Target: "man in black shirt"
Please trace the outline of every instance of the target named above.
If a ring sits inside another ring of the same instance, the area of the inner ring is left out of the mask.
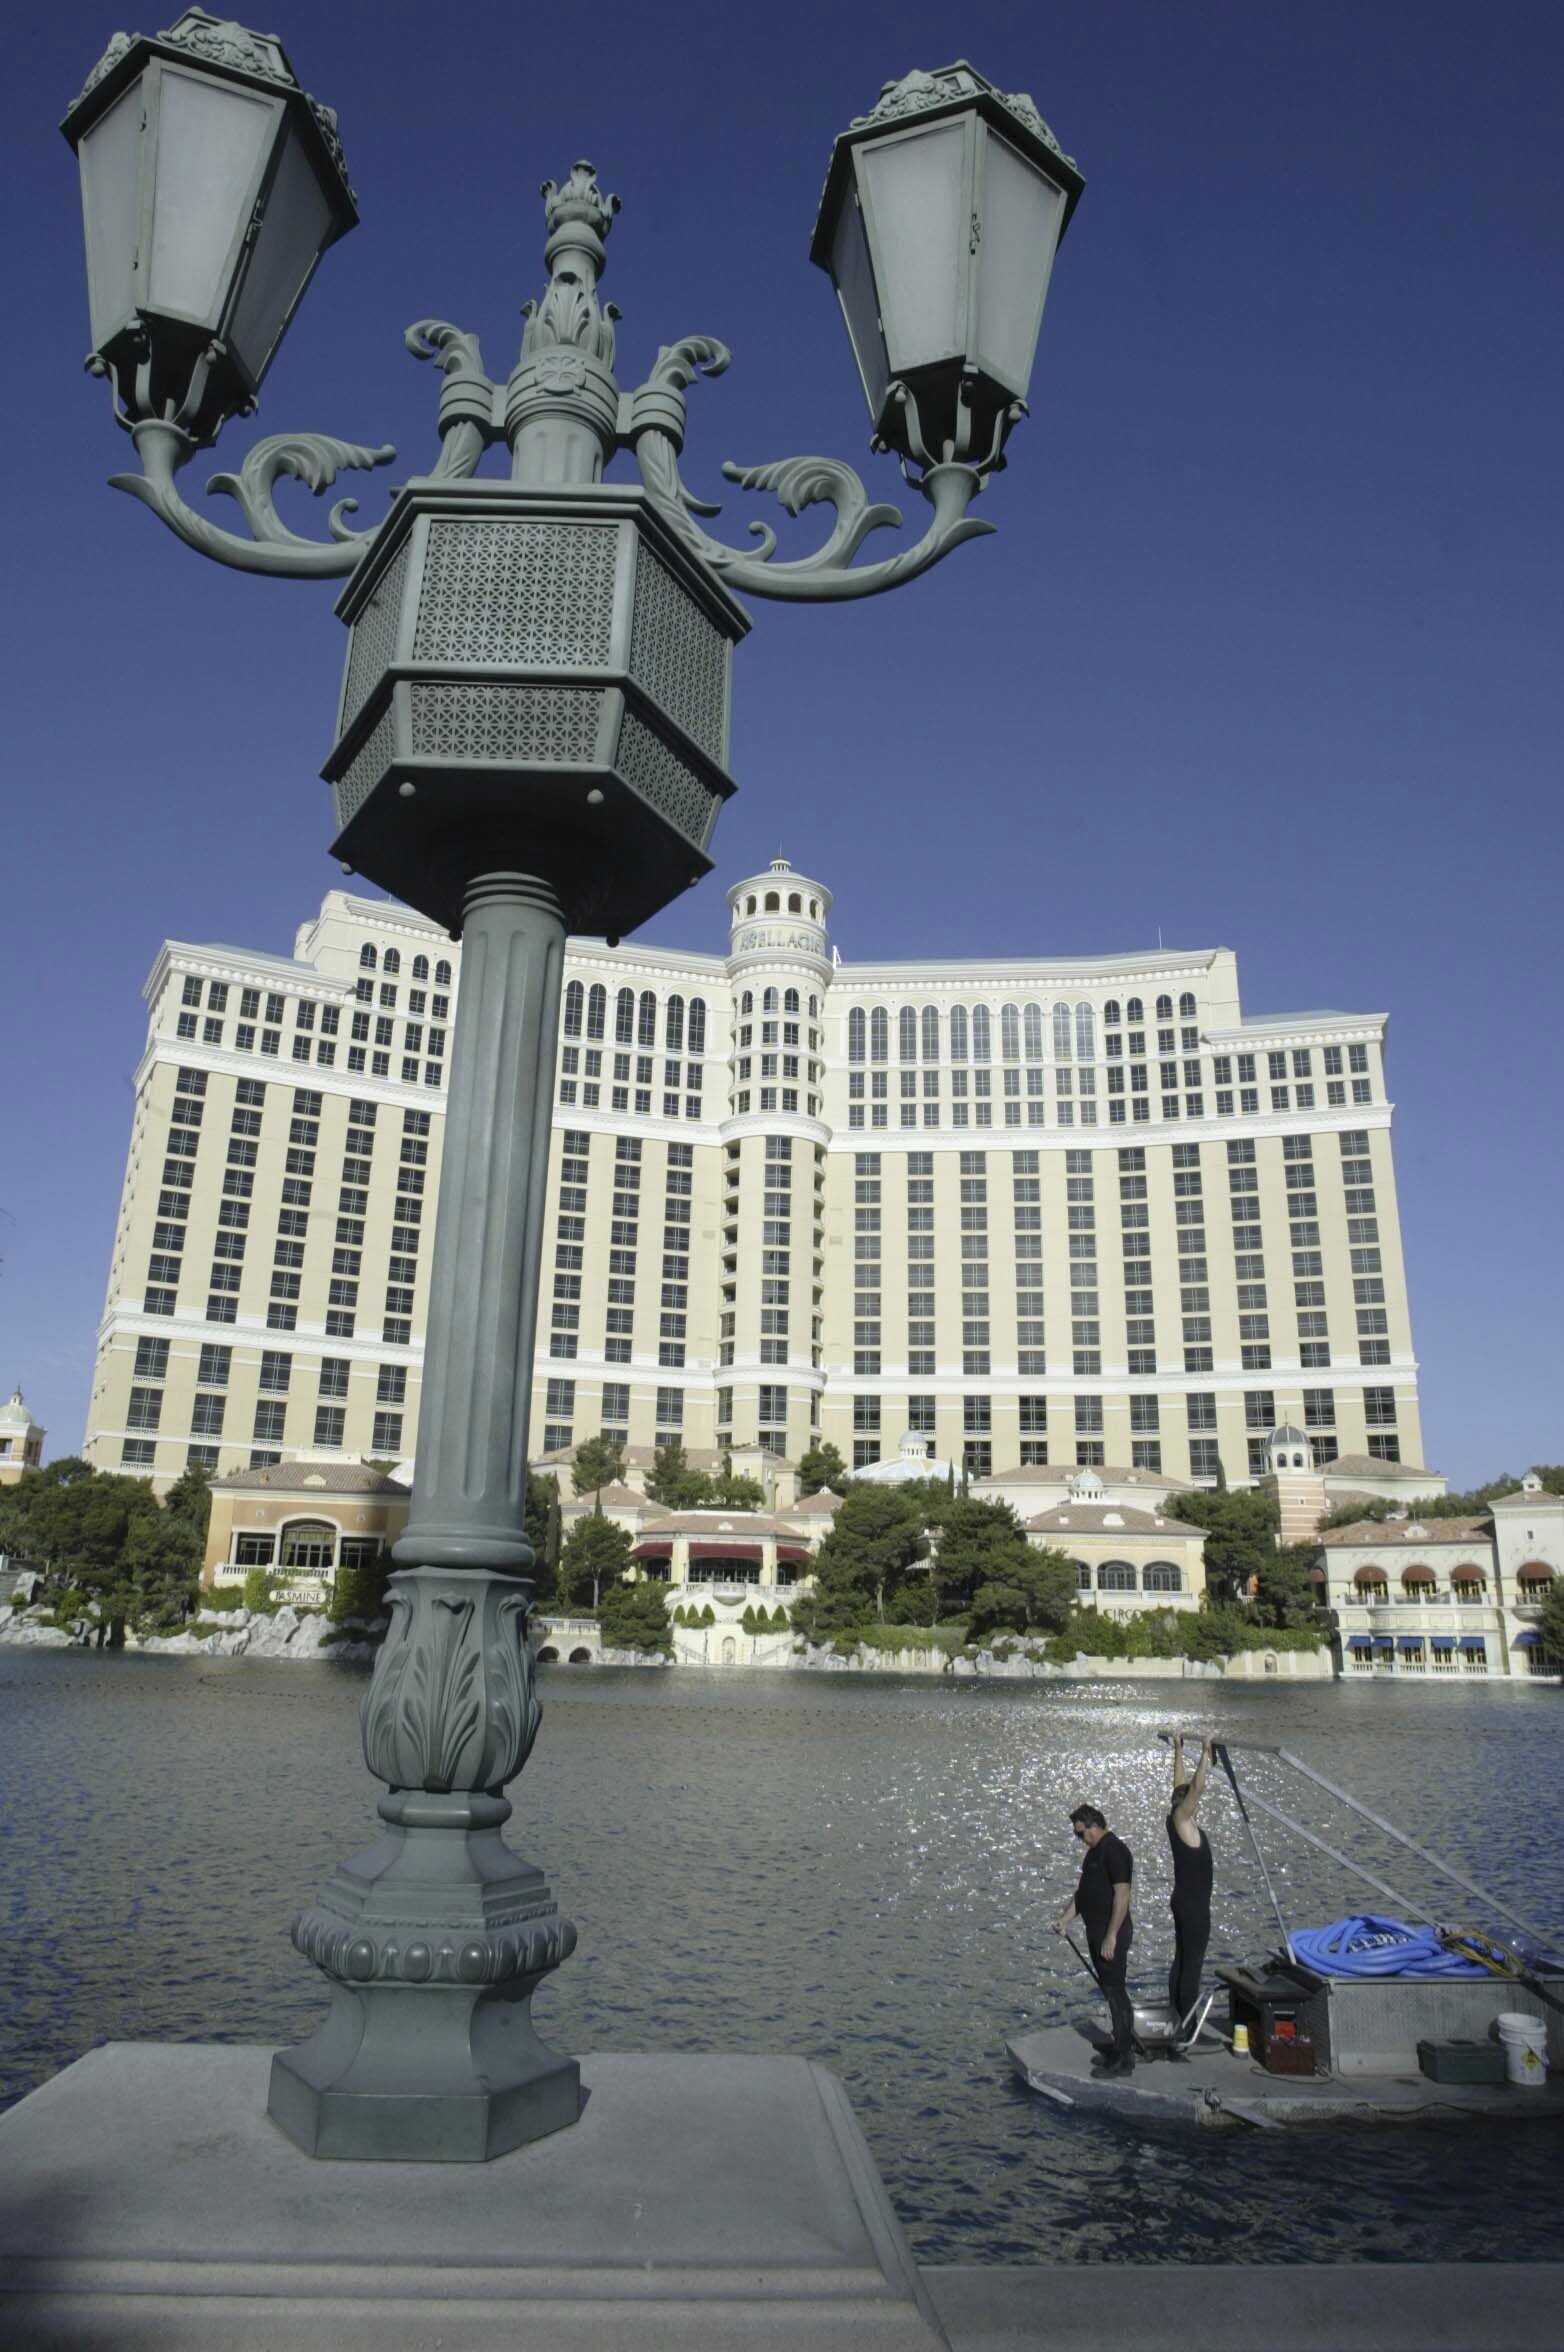
[[[1108,1827],[1104,1815],[1092,1805],[1081,1805],[1070,1815],[1074,1834],[1084,1847],[1081,1874],[1074,1896],[1054,1924],[1056,1933],[1064,1935],[1073,1919],[1079,1916],[1085,1929],[1094,1972],[1108,2003],[1113,2032],[1112,2049],[1099,2071],[1106,2075],[1127,2075],[1133,2071],[1133,2009],[1126,1987],[1126,1964],[1134,1933],[1130,1912],[1133,1859],[1129,1849]]]
[[[1213,1874],[1211,1846],[1196,1817],[1212,1759],[1212,1742],[1204,1741],[1194,1774],[1185,1775],[1182,1736],[1173,1736],[1173,1785],[1167,1825],[1173,1864],[1172,1911],[1175,1936],[1174,1954],[1169,1980],[1169,1999],[1176,2020],[1188,2018],[1199,1998],[1202,1970],[1210,1935]]]

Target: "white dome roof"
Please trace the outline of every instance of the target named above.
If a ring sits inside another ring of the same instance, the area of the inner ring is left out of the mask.
[[[17,1388],[12,1394],[8,1402],[0,1408],[0,1427],[9,1430],[31,1430],[40,1426],[25,1404],[21,1390]]]

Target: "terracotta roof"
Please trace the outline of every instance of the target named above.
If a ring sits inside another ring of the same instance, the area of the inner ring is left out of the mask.
[[[1084,1474],[1088,1466],[1062,1463],[1046,1465],[1021,1465],[971,1483],[971,1493],[980,1496],[988,1489],[1017,1484],[1069,1484]],[[1152,1487],[1164,1492],[1194,1491],[1190,1482],[1174,1476],[1129,1467],[1092,1465],[1090,1473],[1104,1485]]]
[[[773,1535],[786,1542],[794,1532],[781,1519],[759,1513],[710,1508],[671,1512],[657,1511],[646,1520],[640,1532],[642,1539],[659,1535],[687,1535],[698,1538],[714,1538],[728,1535],[748,1540],[760,1540]]]
[[[601,1501],[605,1511],[615,1509],[658,1509],[643,1492],[621,1483],[610,1483],[602,1488],[580,1495],[562,1493],[560,1499],[562,1512],[591,1512],[596,1501]]]
[[[786,1509],[785,1516],[790,1518],[803,1517],[833,1517],[840,1508],[843,1498],[829,1489],[821,1489],[813,1495]]]
[[[1386,1522],[1362,1521],[1326,1531],[1319,1539],[1325,1546],[1381,1545],[1403,1547],[1410,1544],[1419,1549],[1456,1544],[1469,1549],[1474,1539],[1486,1541],[1492,1536],[1491,1521],[1484,1517],[1447,1517],[1422,1520],[1412,1519]]]
[[[1530,1506],[1534,1507],[1557,1506],[1564,1503],[1564,1497],[1545,1489],[1528,1490],[1523,1488],[1510,1491],[1493,1499],[1489,1507],[1496,1508]]]
[[[391,1499],[408,1499],[410,1489],[361,1462],[331,1462],[308,1458],[229,1473],[210,1481],[214,1491],[270,1490],[292,1494],[321,1493],[336,1494],[363,1493],[381,1495]]]
[[[1070,1502],[1048,1509],[1025,1522],[1027,1532],[1093,1534],[1155,1534],[1160,1538],[1189,1541],[1203,1545],[1206,1531],[1187,1522],[1167,1520],[1153,1513],[1122,1504]]]
[[[1320,1467],[1327,1480],[1339,1474],[1357,1478],[1398,1479],[1418,1477],[1439,1478],[1442,1474],[1421,1465],[1397,1462],[1388,1462],[1362,1454],[1341,1455]]]

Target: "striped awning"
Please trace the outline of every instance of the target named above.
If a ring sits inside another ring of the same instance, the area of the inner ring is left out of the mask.
[[[1460,1637],[1460,1646],[1465,1650],[1480,1651],[1486,1649],[1486,1637],[1469,1635]]]

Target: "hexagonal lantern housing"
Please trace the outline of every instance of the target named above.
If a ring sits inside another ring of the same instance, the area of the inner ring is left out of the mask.
[[[678,540],[638,488],[586,484],[550,491],[497,482],[424,479],[407,485],[337,608],[351,630],[335,747],[323,771],[333,787],[339,833],[333,852],[349,867],[455,931],[468,881],[480,872],[508,869],[540,874],[558,891],[570,928],[618,936],[633,930],[711,868],[709,846],[723,801],[736,789],[727,772],[731,652],[750,624],[742,608]]]

